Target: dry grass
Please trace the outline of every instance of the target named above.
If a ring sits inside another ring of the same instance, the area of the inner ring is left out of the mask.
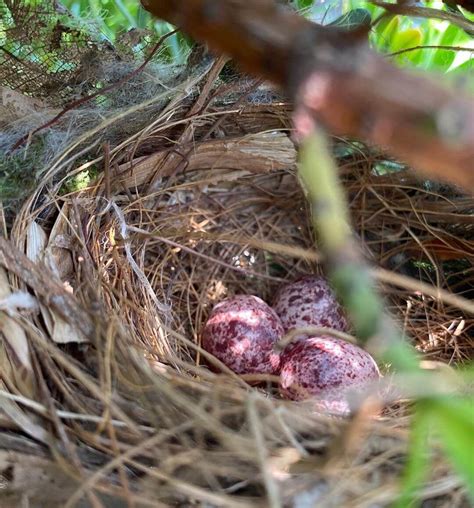
[[[2,312],[0,416],[0,506],[192,506],[292,506],[361,507],[386,506],[396,498],[407,445],[410,404],[396,400],[379,415],[377,407],[367,401],[350,421],[333,419],[280,399],[270,380],[257,389],[223,368],[219,374],[205,366],[214,360],[200,349],[200,329],[214,303],[233,293],[253,293],[269,301],[279,284],[304,272],[319,271],[320,259],[309,224],[306,203],[295,173],[296,152],[288,136],[288,109],[285,104],[239,105],[212,102],[191,117],[185,114],[193,105],[176,99],[172,110],[164,110],[153,124],[98,155],[94,163],[103,170],[98,180],[85,190],[64,195],[59,178],[63,167],[70,173],[85,170],[67,152],[19,213],[8,242],[0,239],[1,299],[18,290],[33,294],[37,300],[24,310],[10,303],[10,313]],[[341,174],[349,194],[354,225],[371,260],[391,310],[427,360],[456,364],[472,357],[472,302],[449,291],[455,277],[446,271],[446,260],[466,267],[459,281],[472,292],[474,248],[472,225],[473,200],[444,189],[429,189],[407,170],[380,177],[372,170],[378,159],[364,148],[340,158]],[[419,496],[430,506],[467,506],[464,489],[433,443],[433,469]],[[390,270],[408,259],[430,263],[424,286]]]

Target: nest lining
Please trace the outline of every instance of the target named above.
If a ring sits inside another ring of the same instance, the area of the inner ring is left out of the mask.
[[[296,151],[288,136],[286,105],[243,105],[241,115],[232,114],[232,104],[189,118],[183,97],[174,110],[117,144],[99,179],[84,190],[64,195],[54,165],[45,183],[21,209],[10,235],[17,252],[8,259],[4,288],[32,292],[40,303],[37,313],[9,316],[9,332],[3,340],[3,391],[12,395],[0,419],[1,426],[25,434],[15,442],[7,434],[1,447],[15,454],[13,460],[0,454],[2,475],[11,466],[16,474],[6,474],[6,503],[15,503],[21,488],[36,506],[62,506],[65,502],[104,503],[135,502],[137,506],[201,505],[212,506],[260,506],[278,499],[288,506],[385,506],[396,498],[408,440],[409,407],[401,401],[387,408],[382,418],[372,419],[370,405],[353,421],[335,420],[280,399],[271,388],[252,388],[231,372],[213,373],[206,367],[199,345],[199,331],[215,301],[236,293],[256,294],[269,302],[279,284],[300,274],[320,270],[315,240],[309,225],[307,205],[295,172]],[[350,198],[353,223],[373,263],[388,266],[399,253],[410,253],[407,261],[430,262],[425,278],[447,289],[451,274],[445,274],[445,263],[462,260],[464,286],[472,285],[472,234],[467,217],[474,206],[473,201],[452,193],[448,199],[428,188],[406,171],[380,176],[372,169],[377,160],[368,150],[351,150],[348,142],[337,142],[347,149],[339,164]],[[390,308],[428,360],[457,364],[472,356],[472,317],[440,300],[386,283],[382,288]],[[461,507],[466,501],[463,486],[433,445],[434,466],[419,498]],[[32,466],[43,472],[42,483],[62,482],[62,492],[40,490],[37,480],[26,484],[23,473]],[[169,145],[159,148],[156,139],[179,140],[188,139],[177,148],[186,156],[175,159]],[[202,139],[219,117],[226,117],[212,138]],[[46,445],[54,444],[57,462],[50,461]],[[74,171],[84,168],[69,154]],[[444,250],[429,247],[440,240]],[[24,352],[18,371],[18,351]]]

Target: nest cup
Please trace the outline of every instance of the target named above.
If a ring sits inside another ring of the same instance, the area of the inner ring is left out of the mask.
[[[36,296],[39,308],[14,322],[25,336],[23,357],[6,356],[12,360],[3,377],[5,391],[36,402],[37,406],[12,399],[12,432],[21,432],[45,476],[22,487],[33,501],[51,506],[80,502],[134,503],[138,506],[189,506],[195,502],[207,506],[259,506],[263,504],[341,506],[367,506],[395,499],[407,441],[407,408],[400,402],[388,407],[383,419],[373,420],[363,429],[309,410],[306,405],[284,401],[271,391],[253,387],[227,369],[214,373],[205,364],[212,361],[200,347],[200,331],[214,304],[233,294],[255,294],[270,303],[279,285],[302,274],[320,271],[317,242],[311,230],[307,203],[296,174],[296,150],[289,136],[289,109],[282,100],[260,104],[251,100],[235,105],[235,95],[220,96],[204,110],[188,115],[200,95],[196,93],[177,102],[173,111],[157,111],[156,120],[131,136],[97,154],[95,163],[101,174],[84,189],[65,194],[62,175],[53,171],[19,212],[10,237],[16,251],[6,265],[10,291],[22,290]],[[472,262],[472,243],[467,218],[474,202],[451,191],[449,201],[401,167],[394,171],[382,170],[384,159],[359,144],[334,139],[334,148],[349,197],[354,226],[374,266],[420,271],[426,265],[425,280],[445,289],[458,283],[446,262],[458,262],[459,271]],[[458,307],[405,287],[395,276],[380,286],[392,311],[419,347],[434,361],[461,361],[469,354],[471,319]],[[460,482],[440,457],[423,498],[459,496]],[[90,167],[71,158],[67,178]],[[334,441],[350,431],[354,439],[338,449]],[[20,484],[10,481],[10,500],[15,501]],[[52,441],[59,459],[53,461],[47,448]],[[44,489],[56,480],[62,488]],[[14,466],[27,471],[25,462],[18,461]],[[11,366],[21,364],[21,373]]]

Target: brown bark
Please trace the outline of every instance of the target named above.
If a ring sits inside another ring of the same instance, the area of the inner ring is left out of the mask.
[[[229,55],[247,72],[272,81],[288,90],[299,106],[295,118],[297,131],[303,131],[310,117],[315,119],[335,134],[355,137],[386,148],[399,158],[404,160],[427,176],[459,185],[471,193],[474,189],[474,99],[457,91],[449,90],[431,80],[398,69],[369,49],[364,38],[356,34],[315,24],[270,0],[222,0],[218,2],[202,0],[142,0],[144,7],[154,14],[178,26],[199,41],[204,41],[215,51]]]

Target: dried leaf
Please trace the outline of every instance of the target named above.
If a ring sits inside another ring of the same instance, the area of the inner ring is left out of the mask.
[[[19,392],[25,396],[32,397],[34,393],[34,387],[33,372],[27,336],[23,328],[15,320],[5,312],[0,312],[0,334],[8,345],[8,349],[0,342],[0,369],[4,378],[10,380]],[[11,290],[7,275],[4,269],[0,267],[0,300],[4,299],[11,295]]]
[[[49,439],[47,431],[40,425],[39,419],[34,416],[27,415],[19,406],[17,403],[5,397],[0,392],[0,410],[4,412],[18,427],[20,429],[27,434],[40,442],[47,443]],[[6,393],[4,384],[0,382],[0,390]],[[1,356],[1,349],[0,354]]]
[[[0,315],[0,330],[14,353],[19,364],[31,371],[32,368],[27,338],[23,328],[9,316],[2,312]],[[11,293],[11,289],[9,284],[7,275],[4,269],[0,267],[0,300],[7,298]]]
[[[59,237],[67,226],[63,214],[60,214],[56,222],[48,242],[48,237],[37,223],[33,221],[30,224],[27,233],[27,239],[26,248],[27,256],[34,262],[44,261],[58,279],[63,281],[62,276],[71,275],[72,271],[72,258],[70,252],[66,249],[56,246]],[[77,330],[58,315],[54,310],[40,303],[40,307],[43,318],[49,333],[53,341],[62,344],[74,342],[79,343],[87,342],[86,340]]]
[[[58,277],[63,282],[71,282],[74,273],[73,261],[70,249],[68,247],[72,245],[72,237],[68,220],[70,205],[65,203],[60,212],[51,231],[45,250],[45,262]]]

